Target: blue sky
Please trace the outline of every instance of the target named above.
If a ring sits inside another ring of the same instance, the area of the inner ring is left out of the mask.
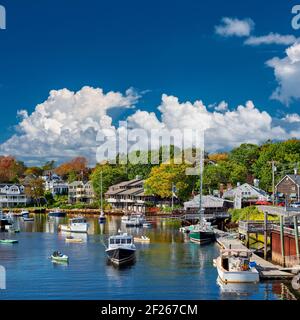
[[[243,44],[247,37],[232,36],[228,37],[216,34],[215,26],[220,25],[223,17],[242,19],[251,18],[256,25],[251,35],[258,36],[266,35],[270,32],[300,37],[300,31],[293,30],[291,26],[291,8],[297,1],[280,0],[275,2],[263,1],[196,1],[188,0],[156,1],[140,1],[52,0],[34,1],[0,0],[7,10],[7,30],[0,30],[0,106],[2,114],[0,118],[0,143],[4,143],[17,132],[15,127],[21,120],[17,116],[17,110],[26,109],[29,115],[34,111],[37,104],[42,103],[47,99],[50,90],[66,88],[72,91],[78,91],[84,86],[99,87],[106,91],[119,91],[123,93],[131,86],[140,93],[141,97],[135,104],[138,109],[156,112],[159,120],[161,115],[156,109],[161,103],[161,94],[174,95],[182,102],[201,99],[206,106],[226,100],[231,110],[251,99],[258,110],[267,112],[275,119],[281,119],[287,114],[299,113],[299,99],[293,99],[288,106],[280,101],[269,98],[278,86],[273,69],[265,63],[276,56],[282,59],[286,56],[285,50],[289,45],[267,45],[251,46]],[[108,111],[114,123],[132,113],[131,109],[116,108]]]

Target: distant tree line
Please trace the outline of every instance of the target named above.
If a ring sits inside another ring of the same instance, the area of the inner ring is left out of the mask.
[[[199,177],[184,174],[187,168],[194,167],[197,163],[190,162],[179,165],[174,161],[181,153],[173,145],[169,150],[171,157],[170,163],[165,162],[163,156],[164,148],[154,151],[136,151],[135,155],[141,159],[140,163],[132,164],[129,160],[127,164],[122,164],[121,156],[117,157],[116,165],[105,162],[98,164],[94,167],[90,167],[86,158],[78,157],[64,163],[58,164],[51,160],[40,166],[28,166],[11,156],[0,156],[0,183],[26,183],[28,192],[32,197],[38,199],[44,191],[41,186],[43,182],[39,178],[45,171],[56,173],[66,181],[71,182],[78,180],[91,180],[96,194],[100,194],[100,178],[102,170],[103,184],[103,191],[106,192],[111,185],[138,177],[145,180],[145,192],[150,195],[155,195],[162,198],[170,198],[172,194],[172,186],[175,186],[176,195],[182,202],[188,199],[199,190]],[[252,183],[254,179],[259,179],[261,188],[270,192],[272,188],[272,161],[275,161],[276,171],[275,178],[277,183],[285,174],[292,173],[299,168],[300,160],[300,140],[292,139],[281,142],[268,141],[260,145],[245,143],[227,152],[217,153],[205,153],[205,164],[203,178],[203,189],[205,194],[212,194],[214,190],[218,190],[222,183],[225,187],[230,183],[233,187],[238,183]],[[151,164],[152,158],[157,158],[156,164]],[[128,161],[131,155],[127,155]]]

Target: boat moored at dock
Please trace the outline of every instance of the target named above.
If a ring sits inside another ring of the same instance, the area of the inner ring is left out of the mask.
[[[191,242],[199,244],[206,244],[215,241],[215,233],[213,228],[210,223],[206,222],[203,218],[200,223],[197,225],[195,225],[193,229],[189,233],[189,237]]]
[[[222,249],[218,258],[213,260],[214,265],[217,269],[219,278],[225,283],[255,283],[259,282],[259,273],[255,267],[255,263],[250,261],[252,254],[251,250],[233,249]]]

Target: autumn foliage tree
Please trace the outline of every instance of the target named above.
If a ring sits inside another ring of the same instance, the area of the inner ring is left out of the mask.
[[[25,167],[23,163],[19,161],[17,161],[14,157],[10,156],[0,156],[0,182],[6,182],[4,183],[13,182],[17,182],[20,176],[24,173],[25,169]]]
[[[89,171],[87,166],[88,162],[86,158],[82,157],[76,157],[70,161],[62,164],[54,170],[57,174],[65,179],[68,179],[70,183],[71,182],[76,180],[78,179],[80,180],[89,178],[88,177]]]

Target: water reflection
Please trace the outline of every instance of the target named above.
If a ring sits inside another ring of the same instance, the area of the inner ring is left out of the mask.
[[[293,298],[284,288],[281,283],[260,283],[256,285],[220,284],[217,280],[217,270],[213,267],[212,260],[219,255],[219,247],[215,244],[201,246],[189,242],[186,236],[178,231],[178,227],[168,225],[164,219],[153,219],[154,223],[152,228],[126,228],[119,217],[107,217],[106,224],[99,224],[97,217],[86,217],[90,226],[87,234],[58,232],[58,225],[68,223],[69,218],[50,218],[46,215],[35,215],[35,220],[31,222],[25,222],[20,218],[16,218],[16,224],[22,232],[18,234],[8,235],[18,239],[19,243],[14,246],[0,246],[0,262],[8,269],[8,289],[3,295],[3,299],[143,299],[270,299]],[[135,264],[126,268],[119,269],[107,263],[105,248],[109,236],[118,232],[119,228],[123,231],[138,237],[145,235],[151,239],[150,243],[136,243],[137,250]],[[53,264],[48,256],[55,250],[59,250],[69,256],[70,260],[69,265],[63,265]],[[79,239],[83,239],[83,243],[76,244],[66,243],[65,239],[70,236]]]

